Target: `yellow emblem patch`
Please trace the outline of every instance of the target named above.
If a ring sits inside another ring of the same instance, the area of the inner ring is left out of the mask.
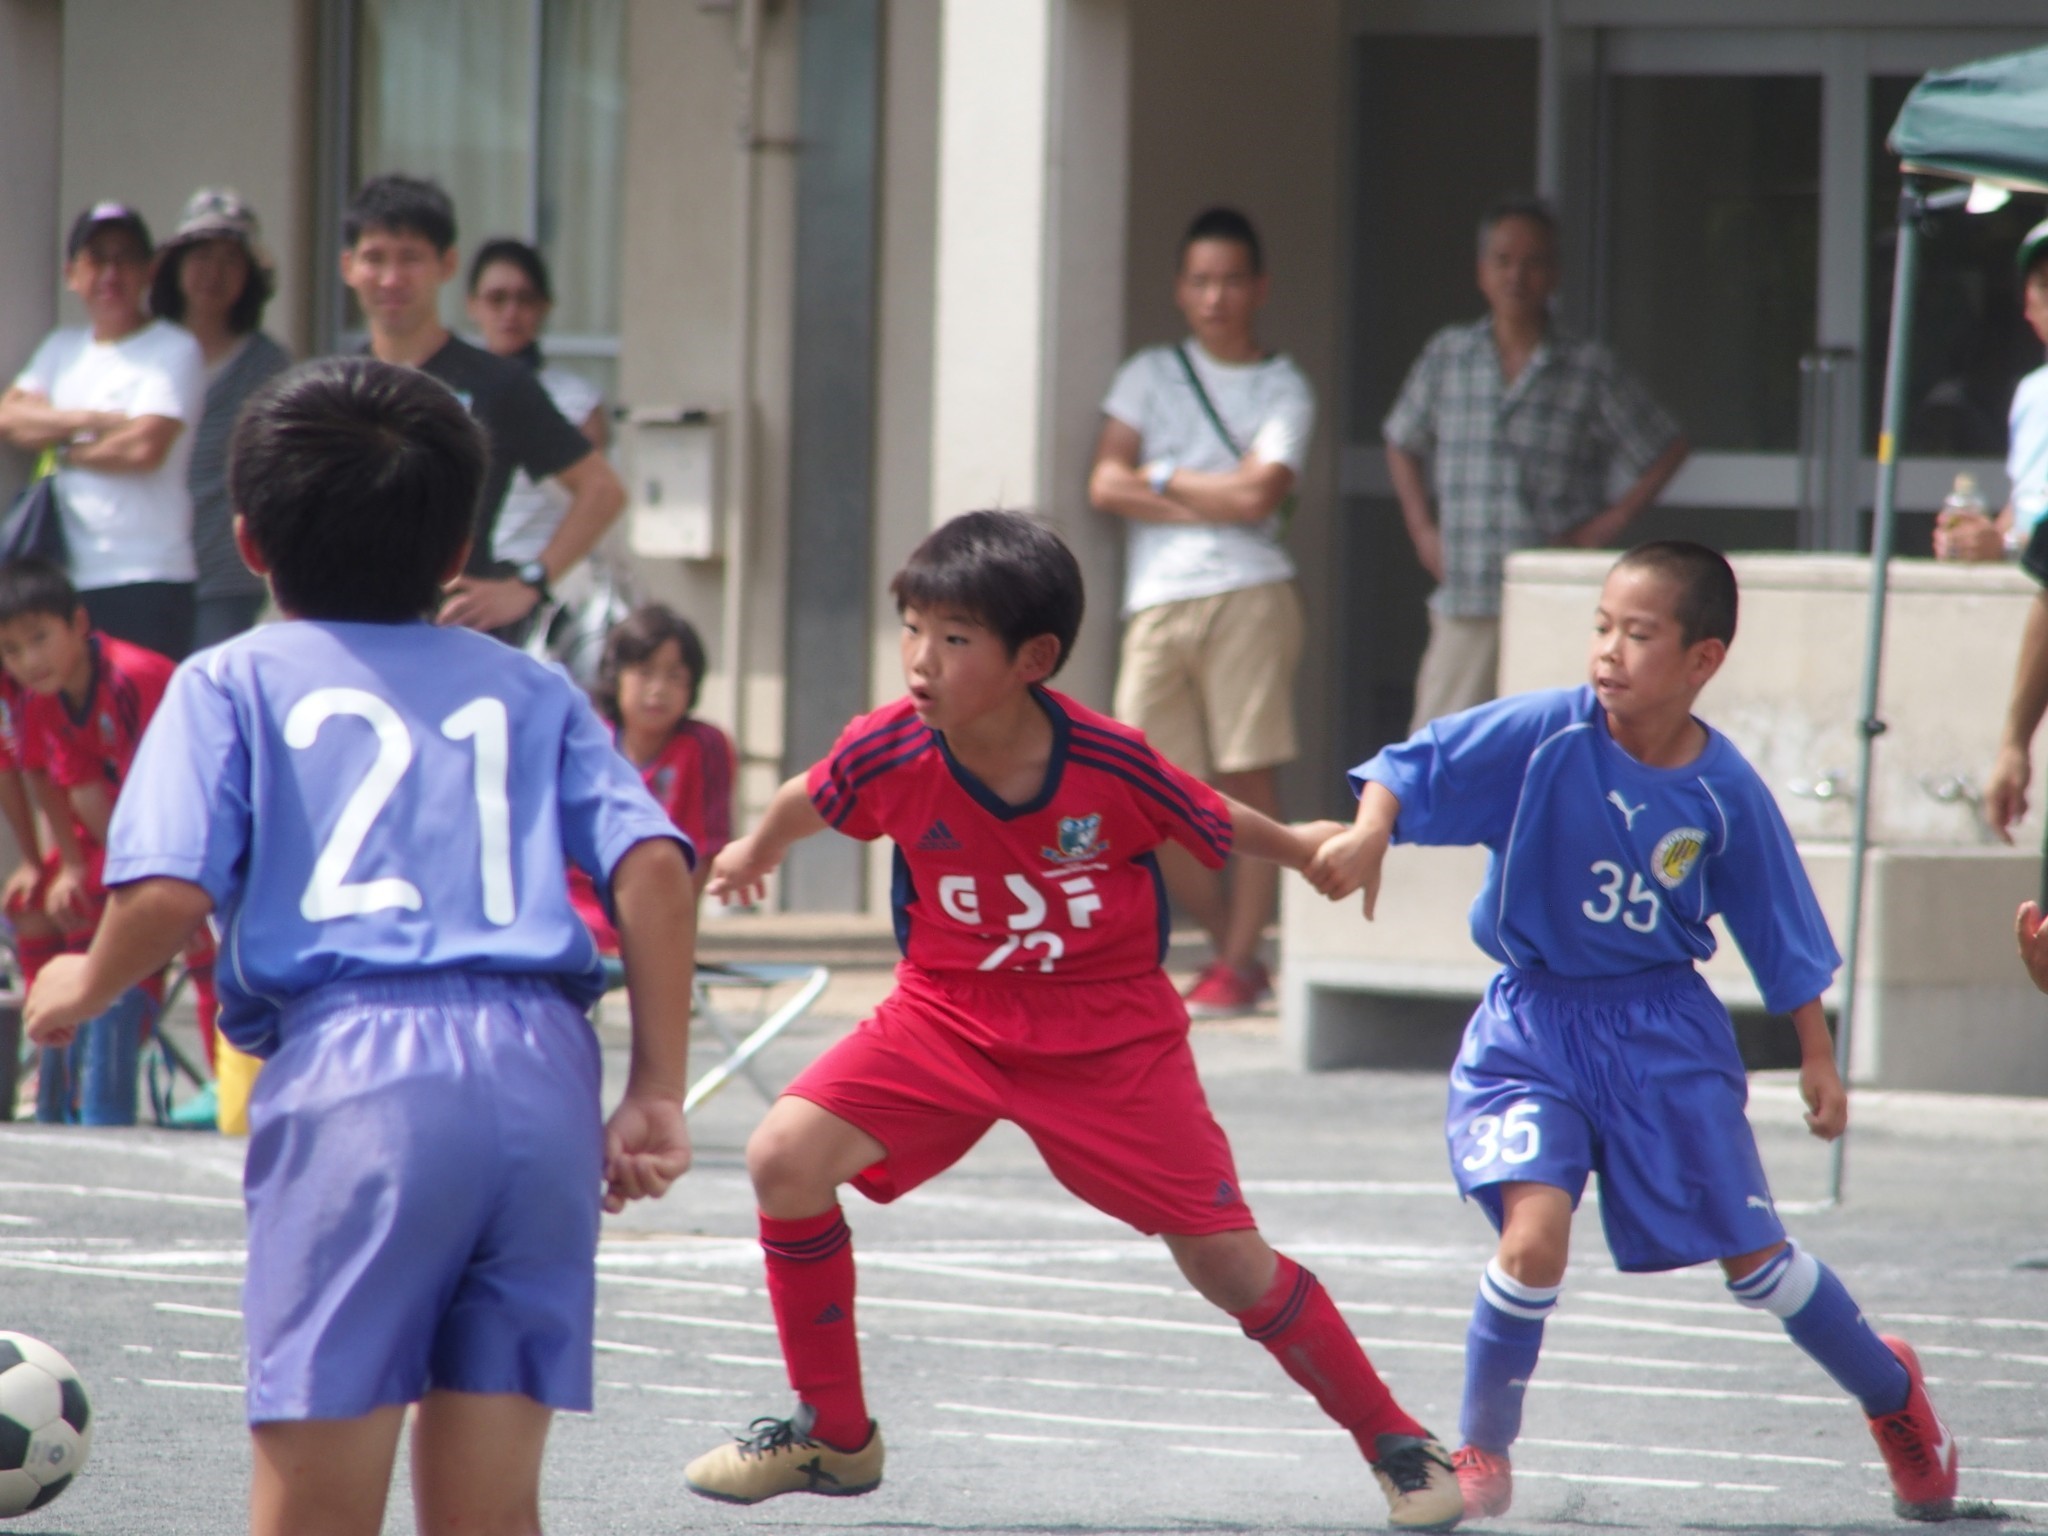
[[[1652,857],[1652,872],[1655,879],[1667,889],[1673,889],[1682,883],[1695,865],[1704,849],[1706,834],[1704,830],[1692,827],[1679,827],[1665,834],[1655,846]]]

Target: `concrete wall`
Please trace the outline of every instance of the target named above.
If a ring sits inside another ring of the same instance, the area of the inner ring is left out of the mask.
[[[792,256],[794,245],[795,6],[774,6],[767,16],[760,45],[761,107],[754,129],[758,199],[754,227],[755,321],[742,336],[740,199],[745,168],[739,133],[743,92],[735,45],[736,14],[658,0],[636,0],[629,14],[625,227],[623,237],[620,397],[627,409],[707,408],[722,414],[728,450],[723,479],[731,487],[734,411],[750,408],[754,430],[753,487],[738,614],[728,623],[726,560],[643,562],[640,573],[651,595],[676,605],[701,631],[712,654],[701,712],[719,723],[738,722],[743,816],[764,802],[780,774],[787,502]],[[738,348],[754,348],[752,401],[736,401]],[[732,642],[742,651],[744,696],[734,688]]]
[[[61,13],[57,0],[0,0],[0,186],[5,186],[10,210],[0,229],[0,369],[10,381],[54,319],[60,242],[57,153],[60,127]],[[9,449],[0,449],[0,498],[11,499],[29,471],[28,457]]]
[[[1337,690],[1328,643],[1334,610],[1345,599],[1337,555],[1335,467],[1340,435],[1340,342],[1346,297],[1342,281],[1345,24],[1341,0],[1130,0],[1132,38],[1126,350],[1176,337],[1184,332],[1170,293],[1179,238],[1194,213],[1217,202],[1242,208],[1259,229],[1273,283],[1260,329],[1267,347],[1292,355],[1318,394],[1318,425],[1289,542],[1300,570],[1310,639],[1296,692],[1302,725],[1302,757],[1282,784],[1289,813],[1327,812],[1338,792],[1330,716]],[[1096,624],[1110,617],[1108,594],[1096,593]]]
[[[63,30],[57,238],[78,209],[100,198],[119,198],[139,208],[160,240],[173,229],[186,198],[201,185],[233,185],[255,206],[278,266],[279,288],[266,316],[266,328],[296,351],[304,351],[309,337],[315,17],[315,0],[65,0],[56,7]],[[60,318],[75,324],[80,312],[67,294]]]

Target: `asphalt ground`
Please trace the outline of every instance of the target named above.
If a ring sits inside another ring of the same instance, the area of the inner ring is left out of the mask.
[[[690,1456],[789,1400],[761,1278],[741,1149],[763,1101],[737,1081],[696,1116],[697,1169],[665,1200],[608,1221],[600,1256],[598,1411],[559,1419],[549,1448],[545,1514],[552,1533],[708,1531],[1335,1533],[1382,1527],[1384,1504],[1350,1444],[1256,1347],[1187,1288],[1160,1247],[1081,1206],[1053,1183],[1023,1138],[1001,1126],[955,1171],[893,1208],[851,1197],[869,1397],[890,1446],[886,1483],[859,1501],[791,1496],[748,1511],[695,1499],[679,1480]],[[247,1475],[237,1298],[243,1261],[238,1142],[196,1133],[86,1131],[0,1125],[0,1325],[50,1340],[81,1370],[98,1414],[92,1462],[64,1497],[7,1529],[84,1536],[228,1532],[241,1527]],[[1606,1261],[1591,1203],[1518,1446],[1516,1508],[1487,1531],[1834,1533],[1897,1530],[1863,1419],[1773,1323],[1726,1300],[1716,1271],[1624,1277]],[[1796,1234],[1837,1269],[1879,1327],[1914,1339],[1962,1453],[1964,1496],[2017,1528],[2048,1523],[2048,1101],[1872,1094],[1858,1098],[1845,1205],[1822,1210],[1828,1155],[1802,1131],[1789,1077],[1759,1076],[1753,1113],[1778,1198]],[[1318,1272],[1402,1400],[1449,1441],[1455,1434],[1464,1325],[1491,1234],[1451,1190],[1441,1145],[1442,1080],[1430,1073],[1297,1074],[1283,1066],[1271,1019],[1198,1027],[1195,1046],[1250,1197],[1272,1241]],[[852,941],[833,990],[760,1059],[770,1087],[792,1075],[886,987],[886,974]],[[624,1073],[624,1029],[601,1025],[613,1090]],[[402,1469],[385,1529],[412,1529]]]

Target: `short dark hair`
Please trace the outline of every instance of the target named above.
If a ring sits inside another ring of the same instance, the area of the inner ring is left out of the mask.
[[[1015,511],[979,510],[955,517],[924,538],[892,580],[889,588],[900,612],[909,607],[958,609],[999,636],[1013,657],[1027,640],[1049,634],[1057,640],[1060,652],[1051,670],[1055,674],[1068,658],[1084,613],[1084,586],[1080,566],[1068,546],[1049,528],[1031,516]]]
[[[1738,584],[1731,566],[1723,555],[1701,544],[1674,539],[1641,544],[1623,554],[1612,569],[1646,570],[1668,580],[1676,589],[1674,612],[1686,647],[1708,638],[1731,644],[1737,628]]]
[[[260,326],[263,312],[274,291],[274,278],[269,269],[257,261],[245,242],[222,237],[243,251],[248,274],[241,291],[225,317],[232,335],[250,334]],[[149,299],[152,315],[182,324],[187,306],[179,280],[184,257],[200,241],[192,240],[169,245],[162,253],[152,276]]]
[[[419,618],[435,610],[449,569],[474,533],[488,454],[483,433],[449,389],[425,373],[363,356],[316,360],[283,373],[252,398],[233,431],[229,475],[231,500],[264,558],[279,607],[295,617],[396,623]]]
[[[448,251],[457,241],[457,228],[453,203],[444,189],[432,180],[393,172],[371,178],[359,188],[347,207],[342,228],[344,248],[353,248],[365,232],[375,230],[419,235],[429,241],[439,253]]]
[[[1482,213],[1477,228],[1477,252],[1483,256],[1492,233],[1504,221],[1515,218],[1523,219],[1535,224],[1544,232],[1553,250],[1558,246],[1559,224],[1556,214],[1547,200],[1533,194],[1517,193],[1499,198]]]
[[[66,573],[56,565],[40,559],[22,558],[0,565],[0,625],[34,614],[43,614],[69,621],[81,606],[79,595]]]
[[[469,268],[466,291],[472,295],[476,294],[483,272],[494,263],[507,263],[518,267],[543,301],[552,304],[554,297],[548,268],[540,252],[532,245],[524,241],[508,237],[493,237],[482,244],[477,250]]]
[[[683,664],[692,673],[692,684],[684,713],[695,711],[706,670],[706,654],[700,635],[690,623],[663,603],[640,606],[610,630],[605,642],[593,695],[601,713],[615,724],[620,723],[619,676],[624,668],[646,661],[671,639],[677,644]]]
[[[1184,266],[1188,250],[1197,242],[1214,240],[1235,243],[1246,251],[1254,275],[1263,274],[1263,256],[1260,240],[1250,219],[1236,208],[1215,205],[1195,215],[1183,236],[1178,249],[1177,262]]]

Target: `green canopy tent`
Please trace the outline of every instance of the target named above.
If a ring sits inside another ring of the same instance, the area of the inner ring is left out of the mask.
[[[1887,140],[1903,172],[1877,463],[1867,638],[1859,721],[1859,756],[1849,880],[1844,985],[1836,1038],[1837,1060],[1846,1078],[1857,992],[1874,741],[1887,728],[1877,712],[1889,564],[1894,547],[1898,446],[1904,427],[1912,316],[1922,226],[1935,212],[1964,205],[1971,188],[1943,185],[1943,181],[1985,184],[2010,191],[2048,192],[2048,47],[1990,59],[1925,76],[1909,94]],[[1833,1148],[1829,1198],[1840,1200],[1845,1143],[1838,1139]]]

